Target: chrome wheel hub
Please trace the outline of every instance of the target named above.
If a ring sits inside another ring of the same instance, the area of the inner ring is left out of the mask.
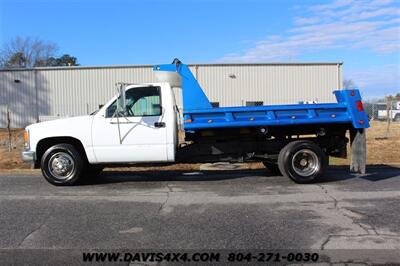
[[[75,166],[73,158],[68,154],[64,152],[58,152],[51,156],[51,157],[48,164],[48,168],[52,175],[56,178],[64,181],[70,179],[75,168]]]
[[[311,150],[307,149],[303,149],[298,151],[293,155],[292,160],[292,167],[293,169],[298,175],[306,177],[314,174],[319,171],[320,167],[321,167],[320,162],[316,153]]]

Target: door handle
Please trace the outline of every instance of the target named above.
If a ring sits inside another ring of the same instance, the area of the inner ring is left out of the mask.
[[[154,126],[158,128],[162,128],[166,126],[165,123],[166,122],[156,122],[155,121]]]

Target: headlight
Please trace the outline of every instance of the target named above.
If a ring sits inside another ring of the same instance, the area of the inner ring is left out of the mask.
[[[29,150],[30,146],[29,139],[29,132],[30,131],[26,130],[24,132],[24,148],[25,150]]]

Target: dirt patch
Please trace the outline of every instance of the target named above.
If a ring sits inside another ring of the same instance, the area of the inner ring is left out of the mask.
[[[400,164],[400,157],[398,153],[400,148],[400,123],[392,123],[389,132],[387,132],[387,122],[371,121],[371,127],[367,132],[367,160],[368,164]],[[23,129],[16,129],[12,130],[11,146],[12,146],[11,152],[8,151],[8,131],[0,128],[0,169],[28,169],[32,166],[23,162],[20,155],[23,148]],[[129,169],[133,171],[150,171],[171,170],[198,171],[200,168],[200,164],[178,164],[174,165],[145,167],[130,167]],[[349,165],[349,159],[343,159],[331,158],[330,163],[334,165]],[[250,163],[248,168],[252,169],[265,168],[261,163]],[[126,170],[129,168],[124,168],[122,169]]]
[[[387,127],[387,123],[379,121],[371,121],[371,127],[367,131],[367,164],[400,164],[400,158],[399,154],[400,148],[400,123],[391,123],[389,130],[388,132]],[[348,165],[350,161],[350,150],[348,147],[348,159],[331,158],[330,163],[336,165]]]
[[[370,163],[399,163],[400,161],[399,150],[400,152],[400,123],[391,123],[389,131],[387,131],[387,123],[383,122],[372,122],[372,129],[367,131],[367,144],[368,150],[367,157]]]
[[[21,159],[21,153],[23,149],[23,129],[11,129],[11,151],[9,151],[9,135],[8,130],[0,129],[0,169],[27,169],[31,168],[30,164],[24,163]]]

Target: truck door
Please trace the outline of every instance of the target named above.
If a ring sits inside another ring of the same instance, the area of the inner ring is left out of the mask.
[[[161,104],[161,88],[157,86],[150,86],[146,87],[137,87],[126,90],[126,100],[127,108],[125,116],[116,116],[115,113],[117,109],[117,100],[107,107],[105,113],[96,115],[93,121],[92,128],[92,138],[93,150],[98,162],[160,162],[167,161],[167,138],[165,125],[166,125]]]

